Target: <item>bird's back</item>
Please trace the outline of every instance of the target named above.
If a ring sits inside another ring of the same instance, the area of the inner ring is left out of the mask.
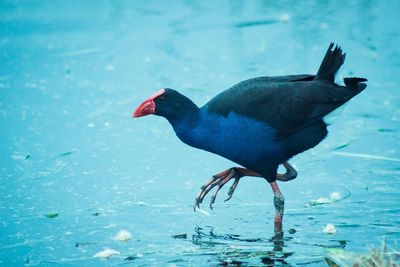
[[[279,136],[285,136],[292,133],[301,128],[319,121],[325,116],[340,106],[365,89],[366,84],[362,83],[367,79],[359,78],[344,78],[345,86],[340,86],[334,83],[334,75],[343,63],[346,55],[337,47],[332,51],[333,44],[331,44],[322,62],[317,75],[295,75],[271,77],[260,77],[246,80],[235,85],[219,94],[206,104],[208,111],[215,114],[226,117],[232,112],[263,122],[277,130]]]

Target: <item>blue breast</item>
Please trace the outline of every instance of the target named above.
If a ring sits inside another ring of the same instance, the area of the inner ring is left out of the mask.
[[[261,165],[278,164],[284,159],[282,145],[276,139],[276,130],[265,123],[232,112],[226,117],[213,113],[209,113],[206,107],[199,110],[197,117],[190,117],[172,125],[178,137],[185,143],[191,146],[217,154],[241,165],[254,170],[258,169]]]

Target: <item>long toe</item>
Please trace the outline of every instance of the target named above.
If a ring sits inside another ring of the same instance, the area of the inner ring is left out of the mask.
[[[200,208],[200,204],[201,204],[204,198],[208,193],[211,190],[216,186],[218,185],[220,181],[224,180],[230,174],[229,170],[226,170],[226,171],[219,173],[215,175],[208,181],[203,185],[202,185],[198,194],[195,200],[194,210],[196,210],[196,208]]]
[[[210,207],[212,210],[212,206],[215,202],[217,195],[221,188],[231,180],[234,179],[233,183],[229,189],[228,194],[228,198],[224,200],[227,201],[231,199],[238,185],[240,178],[246,176],[261,177],[261,175],[251,170],[239,167],[233,167],[215,175],[201,187],[199,193],[195,199],[194,210],[196,210],[196,208],[200,208],[200,204],[201,204],[205,197],[213,188],[217,186],[217,189],[211,197],[210,203]]]

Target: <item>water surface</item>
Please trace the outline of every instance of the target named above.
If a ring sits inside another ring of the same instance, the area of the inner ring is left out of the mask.
[[[250,2],[230,1],[204,2],[190,1],[139,3],[104,1],[95,4],[63,1],[35,1],[27,2],[1,1],[0,9],[0,264],[6,266],[67,265],[84,266],[135,265],[180,266],[251,265],[324,266],[323,258],[335,249],[359,253],[379,244],[385,237],[391,247],[400,240],[400,141],[400,106],[399,87],[400,58],[398,50],[400,4],[394,1],[338,1],[323,3],[319,1],[291,2],[254,1]],[[222,90],[244,79],[259,76],[316,72],[330,41],[338,42],[347,53],[347,59],[337,78],[359,76],[369,78],[368,88],[330,118],[329,135],[319,146],[294,158],[291,162],[300,171],[297,179],[280,185],[286,199],[283,240],[273,239],[273,196],[268,184],[259,178],[243,178],[230,202],[222,203],[227,190],[221,190],[213,212],[203,203],[203,212],[194,213],[192,205],[199,188],[210,176],[235,165],[215,155],[188,147],[177,139],[168,123],[162,118],[151,116],[138,120],[131,120],[132,110],[143,100],[161,87],[176,88],[201,106]],[[92,256],[108,247],[121,253],[104,261]],[[133,235],[126,243],[112,239],[123,228]],[[327,223],[333,223],[339,231],[331,236],[322,232]],[[330,202],[322,205],[308,205],[320,197]]]

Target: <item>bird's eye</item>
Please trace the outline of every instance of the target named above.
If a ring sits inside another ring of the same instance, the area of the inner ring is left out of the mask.
[[[160,100],[165,100],[165,96],[163,95],[162,95],[157,98]]]

